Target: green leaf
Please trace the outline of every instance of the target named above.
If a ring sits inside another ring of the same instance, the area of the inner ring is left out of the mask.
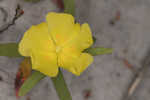
[[[1,43],[0,46],[0,56],[4,56],[13,57],[21,57],[21,56],[18,51],[18,44],[16,43]]]
[[[105,48],[98,47],[94,48],[89,48],[84,51],[85,52],[89,53],[93,56],[101,55],[105,54],[109,54],[112,53],[113,49],[112,51],[112,48]]]
[[[59,71],[59,75],[58,73],[57,77],[51,78],[57,93],[60,99],[61,100],[72,100],[71,96],[66,84],[62,73],[60,69]],[[45,75],[40,72],[36,71],[33,73],[32,74],[27,80],[26,80],[22,86],[19,91],[19,96],[23,96],[27,94],[39,81],[45,77],[46,77]]]
[[[72,16],[75,16],[75,0],[63,0],[64,2],[64,12],[67,13],[72,14]]]
[[[41,1],[39,0],[23,0],[29,2],[34,2],[35,3]]]
[[[60,69],[59,72],[59,73],[57,77],[51,78],[57,93],[60,99],[61,100],[72,100],[72,98],[66,84],[62,73]]]
[[[32,73],[30,77],[26,80],[22,86],[19,91],[19,96],[23,96],[29,92],[39,81],[45,77],[47,77],[45,75],[37,71],[36,71]]]

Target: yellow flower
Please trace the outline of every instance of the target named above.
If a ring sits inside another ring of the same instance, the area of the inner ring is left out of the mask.
[[[76,75],[80,75],[93,61],[93,57],[89,54],[87,53],[83,53],[84,50],[89,47],[93,44],[92,36],[89,25],[86,23],[80,26],[80,24],[74,22],[74,18],[70,14],[60,13],[56,13],[52,12],[54,13],[48,13],[46,17],[46,22],[44,22],[38,25],[34,26],[33,26],[26,32],[25,33],[19,45],[19,51],[21,55],[31,57],[32,63],[32,69],[39,71],[46,75],[53,77],[55,77],[58,73],[58,67],[64,68],[65,69],[71,72]]]

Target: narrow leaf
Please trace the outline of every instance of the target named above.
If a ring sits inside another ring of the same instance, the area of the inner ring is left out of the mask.
[[[72,98],[66,84],[62,73],[60,69],[59,72],[59,73],[57,77],[51,78],[55,88],[60,99],[61,100],[72,100]]]
[[[105,54],[109,54],[112,53],[113,50],[110,48],[105,48],[97,47],[95,48],[89,48],[84,51],[85,52],[89,53],[93,56],[101,55]]]
[[[29,2],[34,2],[35,3],[41,1],[39,0],[23,0]]]
[[[63,0],[64,2],[64,12],[66,13],[73,14],[71,15],[75,16],[75,1],[73,0]]]
[[[18,51],[18,44],[16,43],[1,43],[0,46],[0,56],[4,56],[13,57],[21,57],[21,56]]]
[[[36,71],[32,73],[30,77],[26,80],[22,86],[19,91],[19,96],[23,96],[29,92],[39,81],[45,77],[45,75],[37,71]]]

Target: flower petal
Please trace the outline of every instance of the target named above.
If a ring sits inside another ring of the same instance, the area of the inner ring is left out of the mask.
[[[19,45],[19,52],[24,56],[31,56],[31,53],[32,49],[39,51],[47,52],[54,51],[55,51],[55,46],[48,32],[48,27],[46,23],[41,23],[41,24],[34,26],[31,27],[24,35],[24,36],[21,41]]]
[[[74,56],[76,55],[73,56],[65,53],[61,53],[58,58],[58,62],[59,66],[60,66],[65,69],[69,71],[78,76],[93,62],[93,58],[90,54],[86,53],[81,53],[81,55],[79,56]]]
[[[64,46],[61,50],[58,55],[58,65],[64,68],[65,69],[69,70],[71,72],[76,75],[80,75],[80,73],[84,71],[88,66],[89,65],[93,62],[93,57],[87,53],[81,53],[83,50],[91,46],[93,42],[91,32],[89,27],[88,24],[83,24],[81,27],[80,31],[76,34],[68,41],[66,42]],[[78,25],[77,23],[76,26],[80,27],[79,23]],[[78,31],[78,28],[77,29]]]
[[[48,26],[50,33],[54,40],[57,46],[58,44],[59,46],[63,44],[69,39],[70,39],[70,36],[71,38],[73,34],[72,33],[73,29],[74,31],[74,19],[72,15],[63,13],[48,13],[47,17],[46,15],[46,21],[47,19]]]
[[[84,50],[85,49],[89,48],[93,43],[92,35],[91,32],[90,28],[88,24],[83,24],[81,27],[80,33],[79,31],[78,34],[76,36],[72,37],[72,39],[66,43],[63,49],[69,51],[67,52],[72,51],[72,53],[80,52]]]
[[[56,76],[58,72],[57,59],[57,55],[54,53],[46,53],[38,52],[34,51],[32,54],[31,58],[32,62],[32,69],[39,71],[42,73],[51,77],[55,77]]]

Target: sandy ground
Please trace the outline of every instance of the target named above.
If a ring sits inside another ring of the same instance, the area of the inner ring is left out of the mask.
[[[150,22],[149,18],[150,14],[150,0],[76,0],[76,17],[77,21],[82,22],[88,22],[92,29],[93,35],[97,38],[95,46],[98,46],[111,48],[115,49],[112,55],[106,55],[96,56],[93,64],[79,77],[77,77],[68,72],[63,70],[64,75],[71,93],[73,100],[121,100],[132,78],[133,74],[126,66],[123,61],[123,59],[127,59],[133,66],[133,67],[138,68],[142,67],[141,63],[147,54],[150,48],[150,38]],[[17,4],[20,4],[25,13],[18,19],[15,24],[10,27],[0,35],[0,42],[18,42],[26,30],[32,25],[38,24],[45,20],[45,16],[47,12],[54,11],[60,11],[50,0],[42,0],[37,3],[33,3],[25,2],[22,0],[0,0],[0,7],[7,11],[7,18],[4,17],[5,14],[0,9],[0,27],[6,24],[14,18],[15,11]],[[22,59],[16,58],[0,57],[0,75],[4,81],[0,81],[0,100],[17,100],[15,96],[14,87],[14,80],[19,64]],[[28,100],[27,97],[29,96],[31,100],[58,100],[58,98],[52,84],[51,80],[48,77],[43,80],[26,96],[19,99],[20,100]],[[142,81],[133,95],[131,100],[149,100],[150,96],[150,80],[147,75]],[[109,23],[115,17],[117,12],[120,12],[121,15],[119,20],[115,21],[113,25]],[[85,99],[84,95],[87,90],[91,90],[91,96],[87,99]]]

